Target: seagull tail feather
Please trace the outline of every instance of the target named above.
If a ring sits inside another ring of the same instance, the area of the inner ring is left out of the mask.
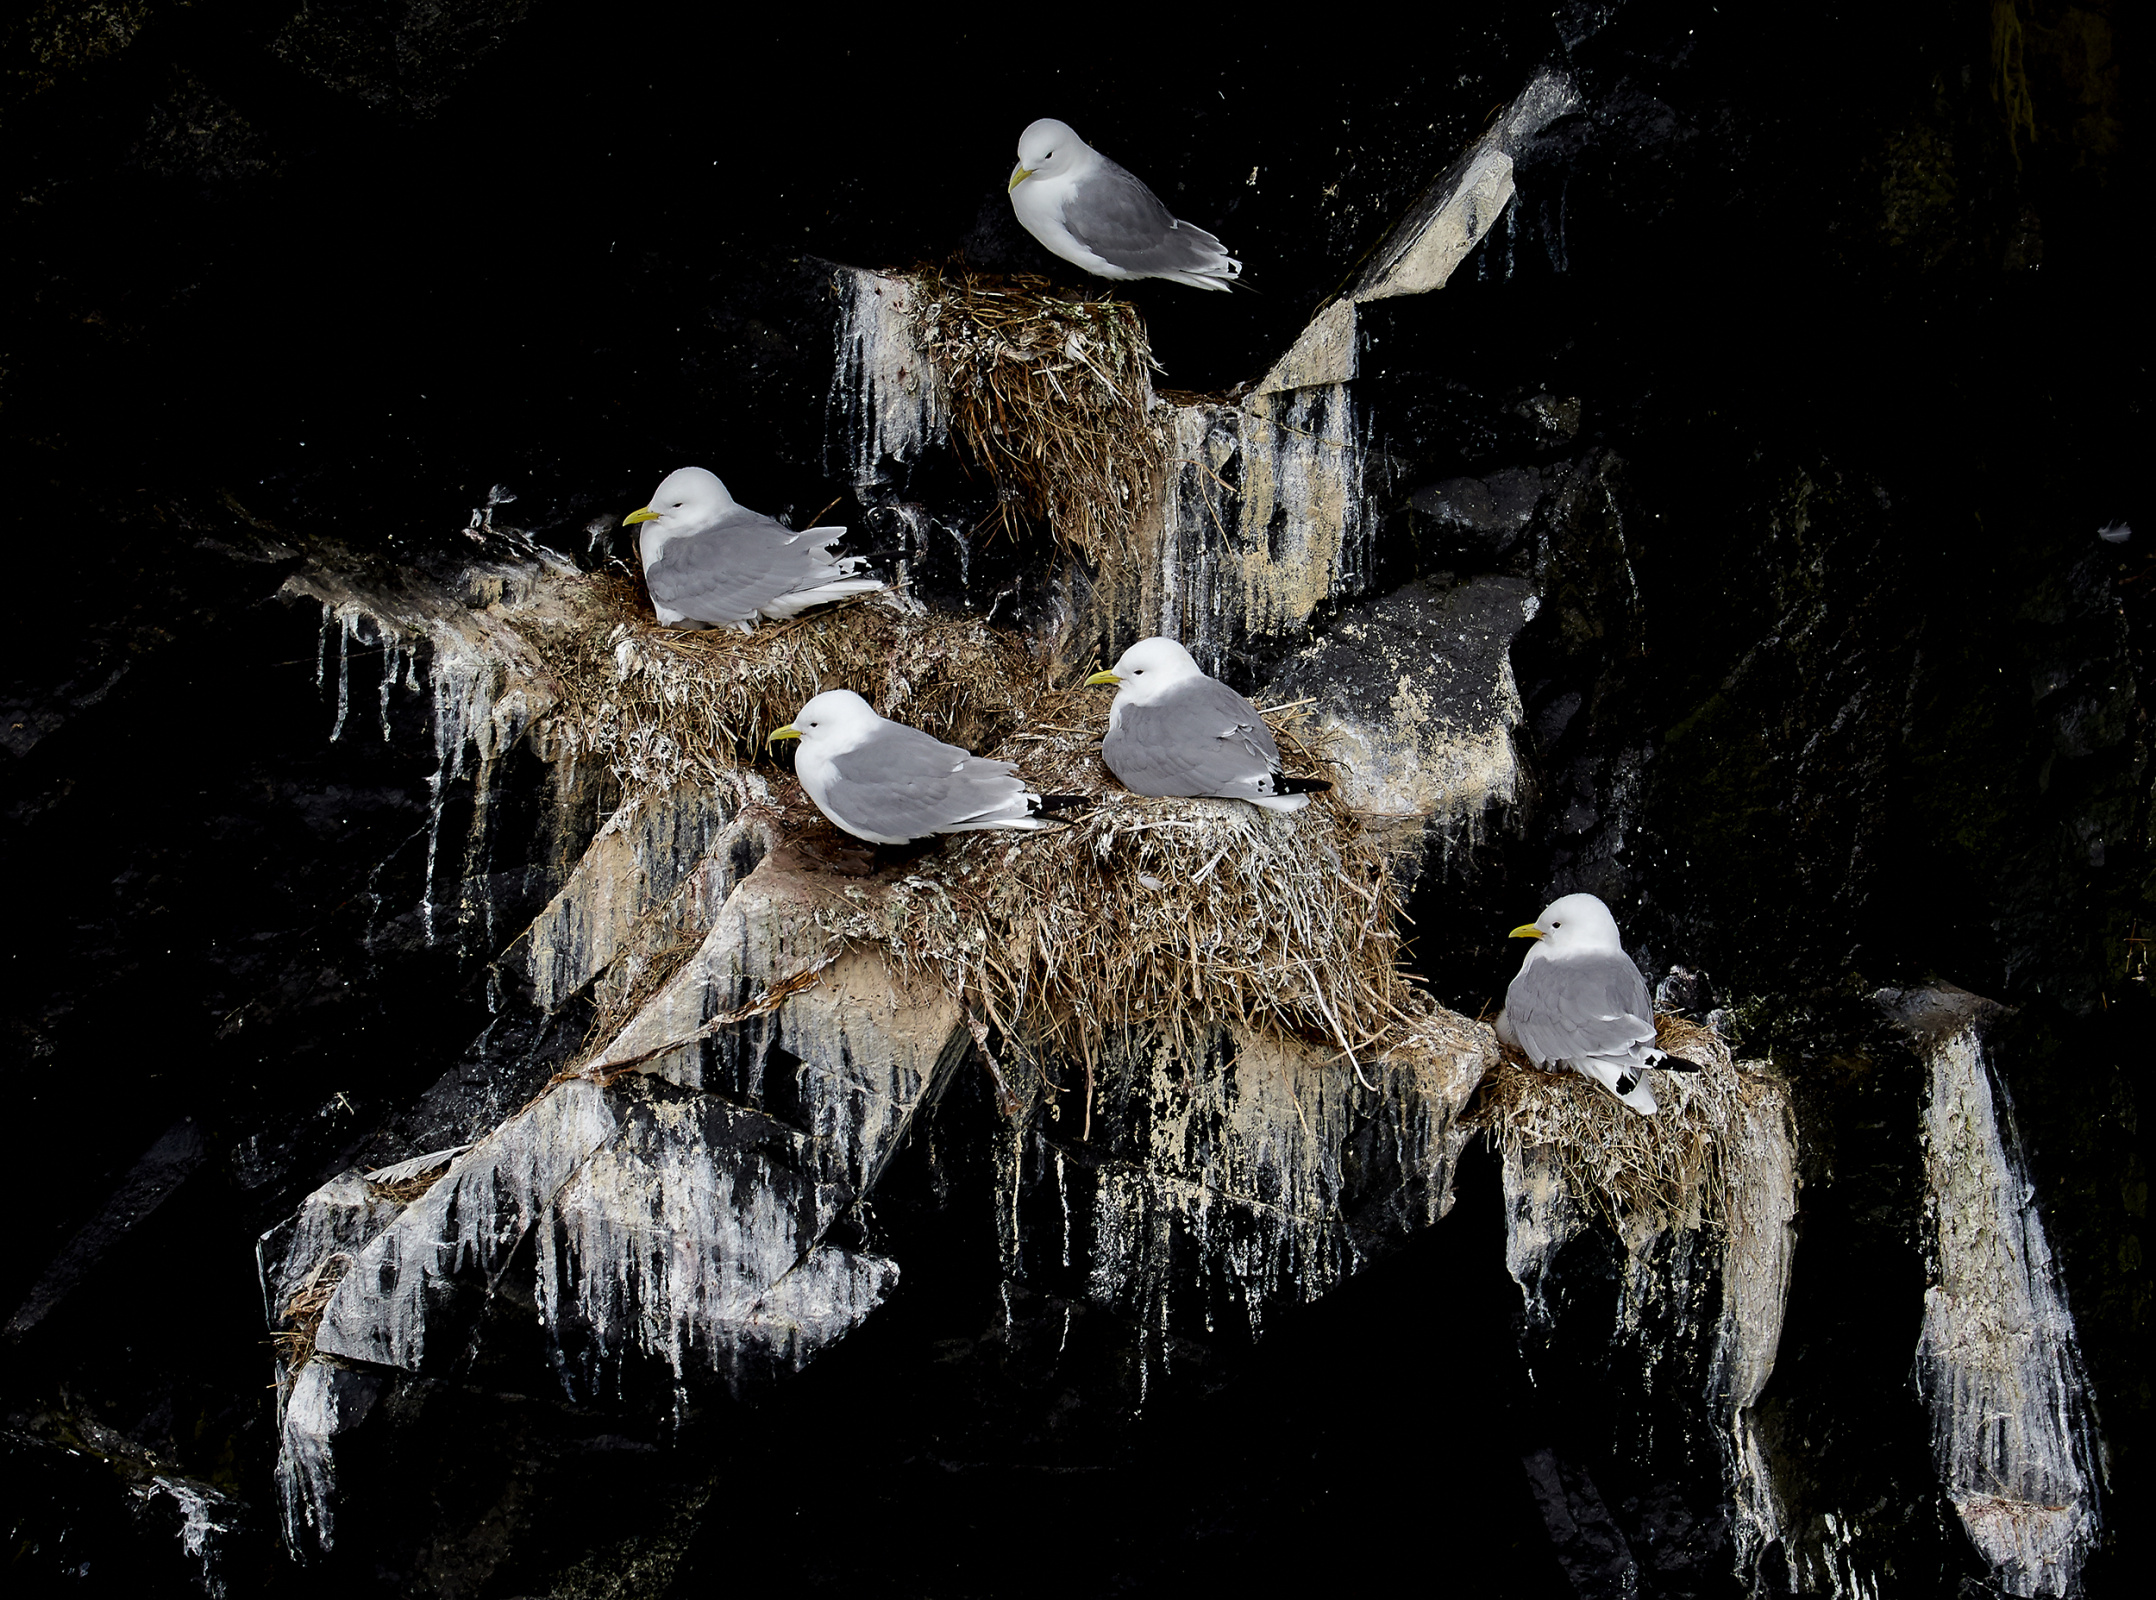
[[[788,619],[812,607],[855,595],[874,593],[890,586],[881,578],[841,578],[777,597],[759,608],[764,616],[777,620]]]

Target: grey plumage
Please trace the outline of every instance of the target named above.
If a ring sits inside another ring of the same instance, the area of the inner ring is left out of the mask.
[[[1013,763],[980,757],[904,725],[888,723],[863,745],[832,758],[833,781],[826,790],[832,820],[856,835],[897,844],[943,831],[963,831],[981,825],[980,818],[1008,811],[1027,791]]]
[[[1185,649],[1174,641],[1158,635],[1129,647],[1110,670],[1093,675],[1089,684],[1117,686],[1102,751],[1105,762],[1127,788],[1142,796],[1239,798],[1266,809],[1294,811],[1309,805],[1308,791],[1330,788],[1325,780],[1285,777],[1278,746],[1255,706],[1225,684],[1203,673]]]
[[[712,624],[746,622],[793,597],[850,577],[858,563],[849,564],[831,556],[830,547],[847,532],[844,528],[822,527],[795,533],[774,520],[739,507],[732,514],[693,535],[669,541],[644,575],[655,602],[688,618]],[[787,606],[784,615],[801,607]]]
[[[885,588],[881,579],[858,576],[862,560],[831,553],[845,527],[818,527],[797,531],[735,502],[715,475],[699,468],[683,468],[664,479],[651,504],[631,514],[626,522],[637,525],[646,582],[659,620],[668,624],[733,625],[750,631],[759,617],[783,620],[818,604]]]
[[[1103,757],[1121,782],[1134,793],[1150,796],[1250,796],[1275,793],[1283,770],[1277,744],[1252,704],[1220,681],[1205,676],[1179,685],[1154,704],[1129,704],[1121,708],[1103,743]]]
[[[1538,1065],[1592,1058],[1627,1058],[1637,1044],[1652,1044],[1656,1037],[1652,1005],[1643,976],[1629,957],[1621,951],[1612,953],[1586,952],[1564,959],[1547,959],[1526,964],[1508,989],[1504,1014],[1514,1041]]]
[[[1592,894],[1576,893],[1551,903],[1536,922],[1513,930],[1512,936],[1535,939],[1507,990],[1506,1003],[1496,1022],[1496,1033],[1540,1066],[1568,1068],[1599,1083],[1637,1112],[1652,1115],[1658,1107],[1645,1073],[1653,1067],[1696,1072],[1697,1065],[1660,1051],[1652,1000],[1642,974],[1623,948],[1616,924],[1606,905]]]
[[[1176,218],[1143,181],[1090,146],[1062,121],[1042,118],[1022,133],[1009,189],[1016,219],[1051,252],[1097,275],[1114,279],[1159,278],[1225,293],[1242,269],[1211,232]]]
[[[1078,187],[1062,218],[1070,233],[1095,254],[1134,275],[1182,279],[1187,275],[1220,276],[1224,246],[1211,232],[1177,218],[1140,179],[1104,155],[1099,169]]]
[[[845,831],[872,843],[898,845],[936,834],[994,829],[1026,831],[1054,826],[1061,819],[1045,814],[1077,801],[1075,796],[1041,796],[1017,777],[1014,763],[975,756],[917,729],[879,717],[861,697],[849,691],[825,691],[806,704],[793,722],[771,736],[801,740],[795,774],[825,817]]]

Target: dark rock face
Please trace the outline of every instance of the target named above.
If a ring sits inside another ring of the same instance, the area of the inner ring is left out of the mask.
[[[1444,534],[1459,541],[1462,555],[1489,562],[1508,555],[1533,518],[1546,492],[1543,473],[1523,468],[1505,468],[1484,479],[1455,478],[1414,491],[1408,503],[1417,512],[1430,518]]]
[[[0,707],[12,887],[7,1086],[52,1159],[1,1255],[10,1550],[32,1585],[95,1593],[693,1594],[750,1580],[992,1592],[1337,1582],[1337,1551],[1448,1508],[1459,1579],[1522,1595],[2111,1591],[2147,1564],[2147,1158],[2139,1127],[2152,884],[2145,691],[2156,586],[2141,473],[2145,308],[2119,226],[2141,176],[2115,7],[1740,22],[1709,6],[1578,6],[1456,19],[1414,59],[1375,51],[1330,83],[1267,46],[1077,90],[1013,78],[1000,41],[936,53],[836,32],[768,56],[686,20],[664,53],[579,11],[313,1],[264,13],[47,6],[0,41],[12,183],[0,267],[24,317],[0,378],[22,574]],[[1175,386],[1254,381],[1541,66],[1562,72],[1570,108],[1506,144],[1510,191],[1442,289],[1358,304],[1351,378],[1181,404],[1159,536],[1173,604],[1089,617],[1103,650],[1171,624],[1242,690],[1319,701],[1368,796],[1424,842],[1411,965],[1464,1014],[1504,988],[1503,930],[1572,888],[1603,894],[1665,1005],[1708,1016],[1788,1099],[1787,1169],[1752,1164],[1753,1232],[1620,1234],[1462,1134],[1471,1082],[1428,1059],[1368,1095],[1324,1063],[1226,1036],[1102,1060],[1090,1130],[1030,1097],[1043,1065],[923,1003],[911,1043],[864,1043],[877,992],[689,1039],[775,973],[783,873],[732,800],[682,796],[638,813],[605,767],[537,747],[547,677],[488,629],[563,566],[619,555],[618,520],[670,466],[708,459],[746,502],[902,549],[926,601],[1040,635],[1062,624],[1048,552],[978,534],[991,502],[946,449],[862,461],[841,263],[885,268],[965,242],[975,266],[1051,272],[995,191],[1025,120],[1063,114],[1246,256],[1259,297],[1133,288]],[[350,1257],[305,1365],[271,1394],[260,1325],[335,1256]],[[656,79],[723,46],[754,114],[724,124]],[[740,1283],[686,1282],[652,1239],[733,1229]],[[546,1092],[626,1007],[619,1055],[654,1054],[616,1088]],[[894,82],[935,176],[858,157],[893,129]],[[414,1198],[379,1180],[446,1151],[466,1163]],[[1988,1437],[2001,1371],[2046,1404]],[[1041,1528],[1069,1525],[1083,1559],[1042,1563]]]
[[[340,0],[304,0],[270,46],[278,57],[374,109],[421,115],[437,112],[445,105],[461,77],[502,45],[505,35],[528,14],[532,0],[409,0],[385,7]]]

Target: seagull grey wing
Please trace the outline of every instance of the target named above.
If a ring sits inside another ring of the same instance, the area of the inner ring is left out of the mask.
[[[1126,705],[1103,745],[1104,759],[1121,782],[1135,793],[1152,796],[1219,796],[1246,798],[1255,793],[1271,793],[1278,785],[1260,786],[1258,779],[1278,776],[1282,767],[1276,743],[1252,703],[1215,679],[1205,678],[1191,681],[1151,705]]]
[[[1655,1026],[1644,980],[1628,956],[1620,952],[1533,961],[1524,966],[1507,991],[1505,1014],[1521,1049],[1535,1062],[1579,1061],[1598,1056],[1623,1057],[1635,1045],[1654,1041]]]
[[[1219,276],[1225,251],[1219,240],[1207,231],[1177,219],[1139,178],[1104,157],[1100,169],[1079,185],[1064,207],[1062,221],[1072,236],[1103,259],[1133,274],[1160,275],[1184,272]]]
[[[915,839],[1009,806],[1025,790],[1013,763],[978,757],[902,724],[886,723],[863,743],[833,758],[829,803],[850,821],[894,838]]]
[[[827,554],[827,546],[843,529],[813,529],[797,534],[772,519],[741,509],[705,530],[669,540],[644,575],[655,602],[704,623],[752,622],[759,609],[784,596],[841,577],[841,570]]]

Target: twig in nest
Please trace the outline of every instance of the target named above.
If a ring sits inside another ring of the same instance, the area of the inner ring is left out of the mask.
[[[353,1263],[352,1255],[339,1250],[320,1259],[288,1301],[283,1314],[294,1326],[273,1333],[272,1340],[283,1356],[288,1380],[313,1356],[318,1328],[336,1288]]]
[[[1572,1200],[1623,1232],[1628,1222],[1656,1227],[1718,1225],[1726,1221],[1731,1172],[1746,1142],[1761,1136],[1763,1119],[1780,1114],[1769,1103],[1780,1091],[1735,1070],[1725,1044],[1711,1031],[1673,1016],[1658,1017],[1660,1048],[1703,1064],[1700,1073],[1659,1075],[1655,1088],[1662,1105],[1653,1116],[1638,1115],[1583,1075],[1536,1070],[1511,1048],[1484,1084],[1471,1118],[1516,1158],[1530,1146],[1547,1152]]]
[[[1153,358],[1136,308],[1110,298],[1077,301],[1057,293],[1040,277],[993,280],[955,263],[944,267],[923,264],[910,274],[915,337],[944,380],[954,432],[964,453],[997,489],[991,518],[1016,535],[1028,521],[1045,521],[1056,538],[1097,564],[1129,554],[1137,515],[1158,482],[1164,450],[1151,416]]]

